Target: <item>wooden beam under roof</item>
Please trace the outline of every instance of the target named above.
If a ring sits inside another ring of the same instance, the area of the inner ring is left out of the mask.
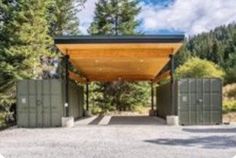
[[[165,49],[161,48],[163,49],[140,49],[136,50],[128,49],[115,49],[111,50],[107,49],[91,50],[69,50],[68,53],[69,54],[71,58],[75,59],[88,58],[101,58],[99,57],[108,58],[127,58],[125,57],[134,58],[158,58],[169,57],[170,54],[172,54],[173,50],[172,48]]]
[[[69,72],[69,78],[78,82],[82,83],[86,83],[87,82],[85,78],[81,77],[75,73],[70,71]]]
[[[169,76],[170,76],[171,72],[172,71],[168,70],[167,71],[162,73],[159,75],[154,79],[153,80],[152,82],[156,82],[157,83],[166,78]]]
[[[116,75],[110,74],[112,75],[106,75],[102,76],[98,75],[92,75],[88,77],[92,80],[99,81],[106,81],[121,80],[132,81],[136,80],[134,81],[139,81],[152,80],[153,78],[153,76],[151,75]]]

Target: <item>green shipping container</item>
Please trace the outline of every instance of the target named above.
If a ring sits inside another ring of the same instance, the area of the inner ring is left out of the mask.
[[[61,126],[61,119],[65,113],[64,105],[65,95],[65,91],[64,80],[59,80],[53,79],[51,80],[23,80],[17,82],[17,123],[18,127],[28,127],[32,128],[41,127],[56,127]],[[69,113],[71,117],[72,115],[75,119],[83,116],[83,87],[79,86],[72,82],[70,82],[69,87]]]
[[[194,79],[188,78],[190,79],[184,79],[178,80],[174,82],[172,88],[171,82],[164,85],[157,87],[156,92],[157,99],[156,104],[157,102],[157,112],[160,117],[166,118],[167,115],[179,115],[179,124],[184,125],[209,125],[218,124],[222,123],[222,81],[217,78]],[[173,98],[171,95],[171,91],[173,91]],[[173,103],[171,100],[172,97]]]

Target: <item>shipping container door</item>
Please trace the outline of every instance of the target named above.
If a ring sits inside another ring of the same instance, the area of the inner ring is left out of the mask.
[[[34,81],[36,82],[36,87],[37,85],[36,91],[37,95],[36,93],[36,111],[37,111],[36,113],[37,127],[43,127],[43,105],[44,107],[43,102],[43,82],[39,80]]]
[[[211,79],[204,79],[202,80],[203,82],[203,93],[202,91],[203,95],[203,117],[204,119],[203,124],[211,124],[211,113],[212,115],[211,108],[211,104],[212,100],[211,95],[211,87],[212,89],[211,83]]]
[[[42,103],[43,109],[42,108],[43,117],[43,127],[50,127],[51,125],[51,94],[52,96],[51,91],[51,83],[50,85],[51,80],[44,80],[43,82],[42,89],[43,93],[42,94],[42,101],[43,105]]]
[[[203,90],[203,80],[201,79],[193,79],[195,83],[196,89],[196,97],[194,101],[195,102],[196,110],[195,108],[196,113],[195,120],[196,118],[196,122],[191,125],[200,125],[204,123],[204,108],[203,99],[204,95]]]
[[[190,90],[189,85],[189,80],[187,79],[183,79],[179,81],[178,82],[178,107],[179,123],[182,124],[189,124],[190,120],[189,115],[190,117],[189,113],[190,109],[190,99],[189,88]]]
[[[218,79],[205,79],[203,85],[204,89],[203,94],[203,105],[204,109],[203,113],[204,117],[203,124],[214,124],[221,123],[221,85],[221,81]]]
[[[178,92],[179,90],[178,99],[178,110],[179,120],[180,124],[187,125],[202,124],[203,118],[203,112],[202,114],[203,108],[202,101],[202,96],[203,96],[201,92],[202,91],[201,84],[198,80],[194,79],[183,79],[178,82]]]
[[[29,97],[29,114],[28,112],[29,116],[29,127],[37,127],[37,85],[36,81],[32,80],[30,80],[28,81]]]
[[[178,85],[179,94],[178,100],[179,116],[180,124],[189,125],[205,125],[221,123],[222,121],[222,112],[221,108],[222,102],[222,87],[220,79],[183,79],[178,82]]]
[[[60,80],[51,80],[50,88],[51,90],[51,116],[52,126],[61,126],[61,118],[63,115],[63,104],[62,83]]]
[[[222,84],[220,79],[211,79],[210,86],[210,105],[209,103],[210,109],[210,124],[217,124],[222,123]]]
[[[190,96],[189,101],[190,99],[189,104],[190,102],[189,107],[189,123],[190,125],[195,124],[196,124],[202,120],[202,116],[201,114],[202,108],[201,103],[200,105],[198,101],[197,101],[199,97],[202,97],[199,94],[197,82],[195,79],[190,79],[189,82],[189,98]]]
[[[25,80],[17,83],[17,125],[20,127],[28,127],[29,125],[29,91],[28,82],[29,81]]]

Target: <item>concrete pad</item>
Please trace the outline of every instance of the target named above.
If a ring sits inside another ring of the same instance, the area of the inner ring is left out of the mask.
[[[75,126],[80,125],[87,125],[96,119],[98,116],[90,116],[92,117],[88,117],[82,118],[80,119],[75,122]]]
[[[152,118],[156,120],[157,120],[158,124],[161,125],[159,124],[166,125],[167,124],[166,120],[162,118],[154,116]]]
[[[110,125],[163,125],[163,122],[159,121],[157,117],[143,116],[112,116],[110,121],[109,124]]]
[[[175,115],[171,115],[166,117],[167,122],[167,126],[168,125],[178,126],[179,124],[179,117]]]
[[[104,116],[100,122],[97,124],[102,125],[108,125],[111,119],[111,116]]]
[[[62,120],[62,127],[73,127],[74,125],[74,118],[72,117],[62,117],[61,122]]]

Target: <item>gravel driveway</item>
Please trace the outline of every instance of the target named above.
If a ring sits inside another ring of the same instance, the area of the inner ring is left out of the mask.
[[[82,120],[76,123],[75,128],[60,128],[38,129],[31,129],[13,128],[0,132],[0,153],[7,158],[14,158],[18,157],[27,158],[59,158],[63,157],[76,158],[232,158],[236,153],[236,126],[232,125],[208,126],[187,126],[173,127],[165,125],[155,118],[149,117],[112,117],[107,125],[99,125],[98,123],[101,118],[96,118],[88,120]]]

